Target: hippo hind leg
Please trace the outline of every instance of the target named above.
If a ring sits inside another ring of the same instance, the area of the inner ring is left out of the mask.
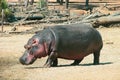
[[[100,51],[101,50],[94,52],[93,56],[94,54],[94,63],[92,64],[96,65],[100,64],[99,63]]]
[[[79,60],[74,60],[74,62],[70,65],[79,65],[79,64],[83,59],[83,58]]]

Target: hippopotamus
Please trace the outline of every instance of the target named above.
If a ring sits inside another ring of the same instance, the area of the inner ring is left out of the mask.
[[[84,58],[85,57],[89,55],[89,54],[93,54],[94,58],[93,63],[94,64],[96,65],[100,63],[99,62],[100,52],[103,46],[103,43],[102,38],[99,32],[94,28],[93,27],[90,23],[80,23],[82,24],[78,24],[60,25],[50,26],[40,31],[39,31],[29,39],[26,45],[24,45],[25,51],[22,57],[20,57],[20,61],[23,65],[27,65],[31,64],[38,58],[40,58],[48,56],[48,58],[44,66],[44,67],[48,67],[57,66],[58,62],[58,58],[66,59],[70,60],[74,60],[74,62],[70,65],[79,65],[79,64]]]

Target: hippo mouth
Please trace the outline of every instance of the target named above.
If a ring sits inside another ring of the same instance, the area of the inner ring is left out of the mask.
[[[21,64],[25,65],[29,65],[34,63],[37,58],[36,58],[33,56],[29,56],[25,58],[21,57],[19,60]]]
[[[20,58],[20,63],[24,65],[29,65],[34,63],[36,59],[37,58],[35,58],[30,61],[26,61]]]
[[[34,63],[36,59],[37,58],[33,58],[32,60],[26,62],[26,65],[29,65]]]

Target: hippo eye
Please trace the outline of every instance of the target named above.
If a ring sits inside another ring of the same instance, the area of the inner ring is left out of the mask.
[[[33,52],[31,50],[29,54],[33,55]]]
[[[38,46],[35,46],[32,48],[37,49],[38,49]]]
[[[31,51],[34,52],[38,50],[38,46],[32,46],[32,47]]]

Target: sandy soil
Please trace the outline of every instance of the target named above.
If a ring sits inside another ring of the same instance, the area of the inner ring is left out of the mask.
[[[44,68],[42,68],[42,67],[45,62],[47,58],[47,57],[40,59],[39,59],[32,65],[26,66],[22,65],[19,63],[19,59],[23,53],[24,51],[23,45],[24,47],[24,45],[27,41],[33,34],[21,35],[2,35],[0,32],[0,80],[120,80],[120,28],[100,28],[98,29],[101,34],[103,38],[104,46],[101,52],[100,61],[100,65],[92,65],[93,61],[93,55],[90,55],[85,58],[78,66],[72,66],[68,65],[70,64],[74,61],[69,60],[59,59],[59,63],[58,67]],[[20,31],[24,29],[20,27],[18,31]],[[10,30],[12,28],[8,27],[10,28],[6,28],[6,30]],[[15,0],[6,0],[9,1],[17,1]],[[97,0],[95,0],[90,1],[93,2]],[[112,0],[106,0],[109,1],[114,1]],[[98,0],[101,1],[105,1],[103,0]],[[32,28],[30,26],[29,29]],[[23,28],[26,30],[27,28]],[[119,0],[115,0],[117,1]],[[79,8],[79,5],[78,6]]]
[[[59,59],[59,63],[58,67],[46,68],[42,68],[42,67],[45,62],[47,58],[38,59],[33,65],[25,66],[21,65],[19,62],[19,57],[23,54],[24,50],[23,46],[27,41],[33,34],[25,35],[9,35],[5,36],[5,35],[0,37],[0,80],[120,80],[120,34],[120,28],[102,28],[98,29],[102,35],[104,43],[104,46],[101,52],[100,61],[100,65],[92,65],[93,59],[93,55],[90,55],[85,58],[81,63],[80,65],[76,66],[70,66],[68,65],[74,61],[69,60]]]

